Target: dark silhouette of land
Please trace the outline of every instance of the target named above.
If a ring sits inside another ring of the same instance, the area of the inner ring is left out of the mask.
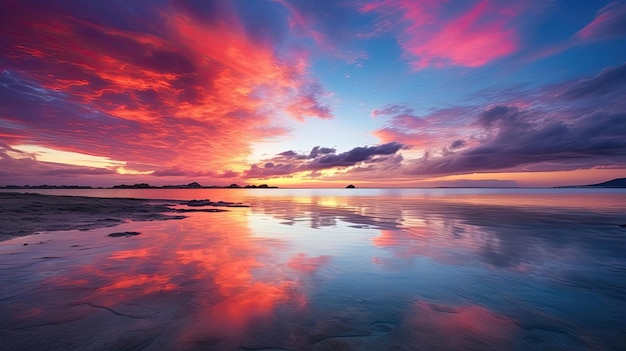
[[[266,184],[256,185],[249,184],[242,186],[235,183],[225,186],[219,186],[215,185],[209,186],[204,186],[195,181],[191,183],[180,185],[174,185],[154,186],[147,183],[128,184],[122,184],[109,187],[100,187],[97,189],[216,189],[214,188],[223,189],[257,188],[266,189],[274,189],[278,186],[270,186]],[[0,186],[0,189],[94,189],[95,187],[90,186],[68,185],[45,185],[12,185]],[[556,186],[553,188],[626,188],[626,178],[618,178],[612,180],[596,184],[564,186]],[[352,183],[345,188],[357,188]],[[463,187],[461,188],[484,188],[483,187]],[[447,187],[436,187],[439,188],[449,188]]]
[[[612,180],[600,183],[587,185],[565,186],[560,186],[556,188],[626,188],[626,178],[618,178]]]
[[[98,189],[200,189],[223,188],[263,188],[267,189],[274,188],[279,188],[276,186],[270,186],[266,184],[256,185],[249,185],[241,186],[237,184],[232,184],[228,186],[203,186],[196,182],[183,185],[173,185],[155,186],[145,183],[140,183],[128,185],[124,184],[116,185],[109,188],[102,187]],[[67,185],[7,185],[5,186],[0,186],[0,189],[92,189],[95,187],[89,186]]]
[[[228,186],[203,186],[196,182],[194,182],[184,185],[174,185],[156,186],[152,186],[148,184],[144,183],[129,185],[122,184],[111,187],[114,189],[124,188],[125,189],[148,189],[152,188],[157,189],[196,189],[219,188],[279,188],[275,186],[268,186],[267,184],[255,185],[246,185],[242,187],[237,184],[232,184]]]
[[[596,184],[588,185],[586,186],[590,187],[594,187],[615,188],[626,188],[626,178],[617,178],[619,179],[615,179],[605,182]]]
[[[90,189],[94,188],[90,186],[66,185],[49,185],[43,184],[45,185],[33,185],[35,186],[27,185],[21,185],[23,186],[16,185],[12,185],[0,186],[0,189]]]

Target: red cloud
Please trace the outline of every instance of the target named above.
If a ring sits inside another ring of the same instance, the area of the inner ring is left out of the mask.
[[[444,2],[400,0],[385,0],[380,2],[370,3],[361,8],[362,12],[377,11],[388,17],[394,17],[401,13],[399,21],[403,26],[398,35],[398,39],[407,56],[415,68],[420,69],[430,66],[437,67],[451,65],[474,67],[482,66],[488,63],[511,54],[517,50],[518,44],[516,31],[507,24],[514,15],[514,11],[486,0],[482,0],[459,15],[447,18],[443,8]],[[389,22],[384,22],[387,27]]]
[[[284,115],[297,119],[308,117],[332,118],[332,112],[322,101],[327,93],[309,74],[306,54],[283,46],[279,52],[271,42],[253,39],[232,8],[225,6],[218,9],[217,19],[204,19],[174,3],[131,25],[119,23],[133,18],[130,13],[116,13],[122,19],[107,18],[106,13],[88,13],[88,9],[75,10],[58,5],[38,7],[12,1],[10,22],[3,25],[4,74],[1,78],[12,82],[9,100],[1,119],[9,122],[0,130],[3,140],[11,140],[11,144],[32,143],[61,150],[85,153],[141,165],[143,169],[165,170],[182,166],[203,173],[235,168],[248,156],[250,143],[287,132],[280,124]]]

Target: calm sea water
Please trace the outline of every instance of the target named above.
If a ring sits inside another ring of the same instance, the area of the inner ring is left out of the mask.
[[[193,213],[185,220],[125,223],[115,228],[43,233],[0,243],[0,338],[3,350],[163,350],[626,350],[626,227],[626,190],[592,189],[211,189],[199,190],[46,190],[37,192],[51,194],[172,199],[205,199],[243,202],[252,206],[221,213]],[[122,239],[105,236],[113,231],[140,231],[141,235]]]

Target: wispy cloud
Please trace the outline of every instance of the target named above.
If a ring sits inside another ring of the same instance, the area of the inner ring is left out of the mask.
[[[374,131],[374,135],[384,142],[389,142],[396,141],[415,149],[422,149],[434,145],[451,144],[464,137],[467,132],[467,126],[472,114],[476,111],[475,107],[470,106],[443,108],[424,116],[417,115],[411,108],[403,104],[394,104],[372,111],[373,115],[386,119],[385,127],[381,129]]]
[[[228,170],[243,164],[251,143],[286,133],[284,118],[332,118],[332,111],[325,101],[328,92],[309,74],[307,53],[301,47],[279,46],[280,37],[258,37],[242,19],[243,14],[231,4],[201,5],[176,1],[166,7],[132,4],[117,8],[123,13],[112,14],[96,4],[93,9],[82,3],[71,9],[68,5],[41,3],[40,7],[20,2],[10,2],[11,14],[3,25],[3,70],[0,74],[0,97],[4,112],[1,117],[0,132],[12,145],[28,143],[59,150],[80,152],[136,164],[157,171],[183,166],[201,171]],[[131,22],[136,5],[150,12],[150,16]],[[217,17],[215,21],[207,21],[203,14]]]
[[[575,47],[601,41],[626,37],[626,4],[622,1],[614,1],[598,10],[592,21],[566,39],[561,42],[555,43],[548,47],[531,56],[531,59],[534,60],[564,52]]]
[[[344,61],[349,64],[360,64],[368,58],[368,53],[352,44],[359,36],[359,31],[362,25],[358,16],[357,7],[350,2],[336,1],[281,0],[272,0],[287,9],[289,28],[294,35],[293,41],[303,42],[310,41],[314,44],[310,49],[317,53],[322,53]]]
[[[618,67],[609,67],[604,69],[596,75],[590,78],[586,78],[574,83],[565,90],[561,95],[563,98],[575,100],[575,99],[588,98],[596,98],[608,95],[622,95],[626,89],[626,64]]]
[[[593,21],[587,25],[577,33],[578,37],[585,40],[595,40],[608,39],[626,36],[626,3],[622,1],[615,1],[605,6],[598,11]]]
[[[482,66],[500,58],[505,57],[515,52],[519,47],[516,29],[511,26],[511,21],[517,14],[510,4],[503,5],[497,2],[484,0],[473,2],[470,7],[454,8],[454,15],[450,16],[451,11],[444,12],[443,9],[463,5],[458,3],[448,4],[443,1],[382,0],[369,2],[361,7],[362,12],[376,12],[388,19],[382,22],[387,30],[393,30],[407,58],[415,69],[422,69],[426,67],[460,66],[475,67]],[[391,25],[394,19],[398,21],[398,25]]]

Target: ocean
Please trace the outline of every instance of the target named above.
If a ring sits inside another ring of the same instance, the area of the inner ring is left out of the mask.
[[[128,223],[109,228],[42,233],[0,242],[0,337],[6,350],[46,349],[175,350],[626,350],[626,189],[513,189],[125,189],[27,190],[43,194],[188,200],[203,199],[243,202],[250,208],[230,208],[224,213],[189,213],[187,219]],[[141,232],[138,236],[113,238],[106,235],[114,231]]]

